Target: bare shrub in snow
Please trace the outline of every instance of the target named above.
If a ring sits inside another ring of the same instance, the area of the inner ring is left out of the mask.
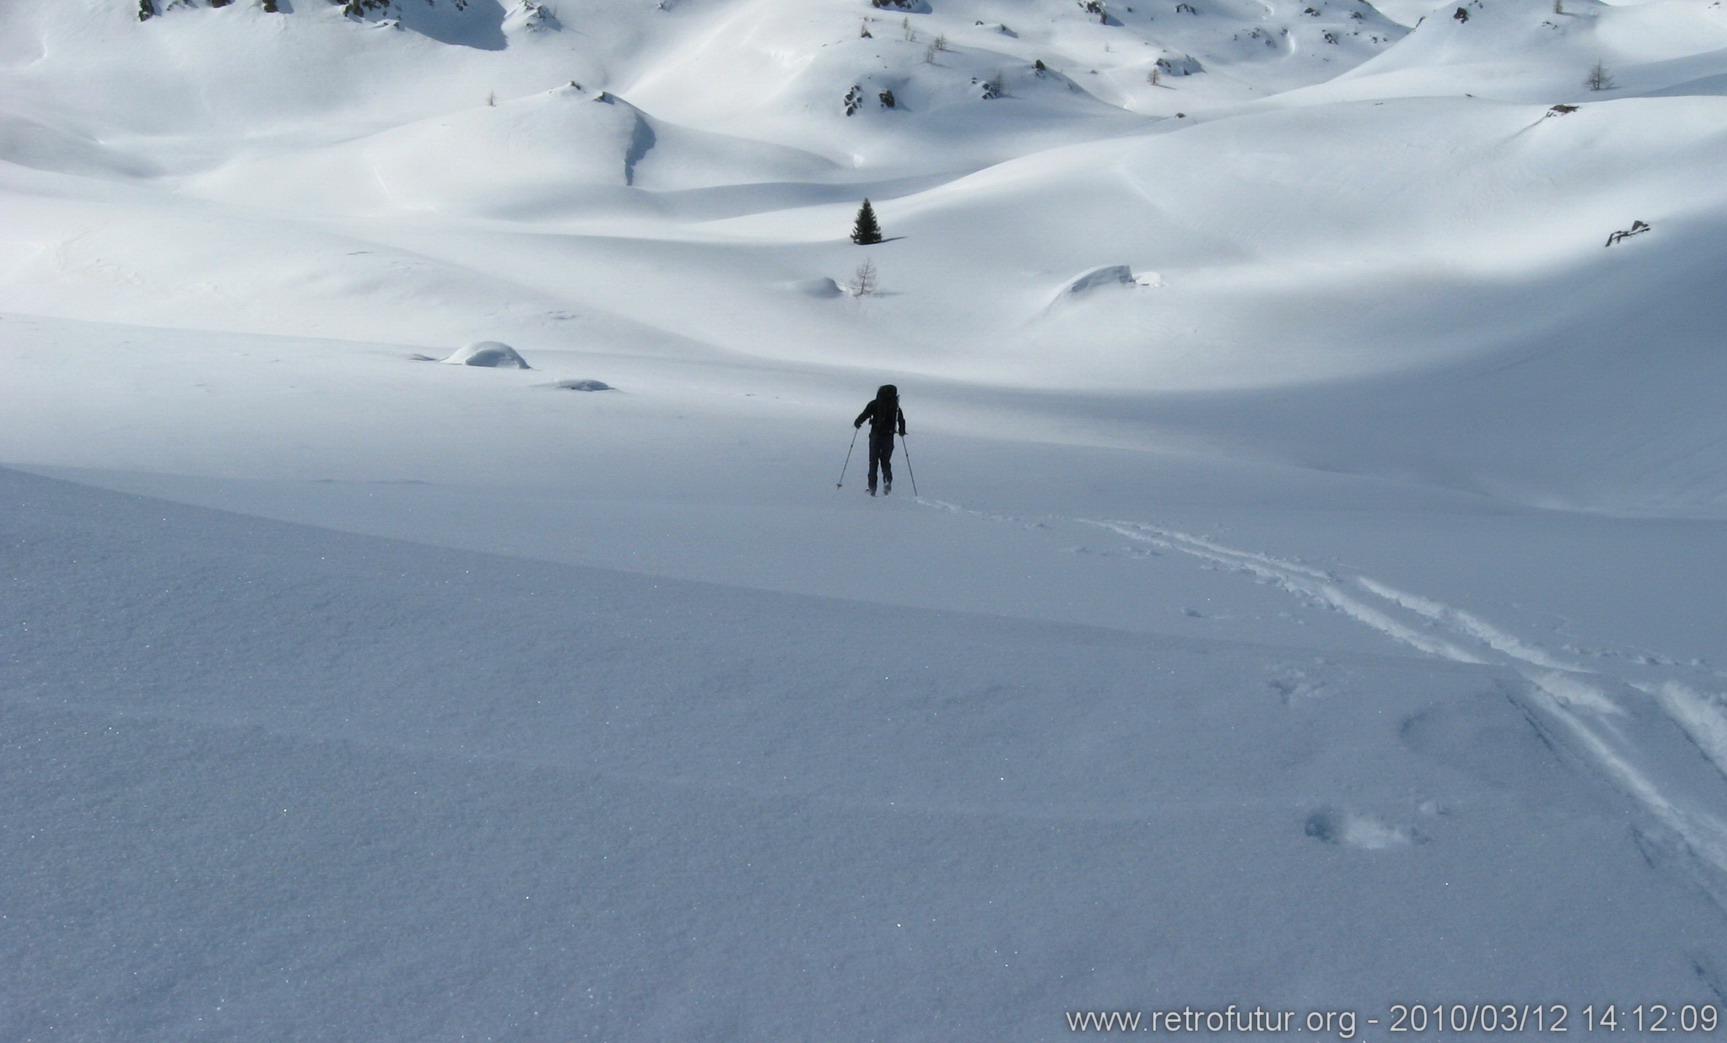
[[[859,297],[873,295],[878,289],[878,277],[876,268],[867,257],[859,266],[848,284],[849,293],[855,297]]]

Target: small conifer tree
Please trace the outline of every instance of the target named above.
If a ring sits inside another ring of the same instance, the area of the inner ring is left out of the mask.
[[[882,242],[881,230],[870,201],[866,198],[859,209],[851,236],[853,242],[859,245],[872,245]]]

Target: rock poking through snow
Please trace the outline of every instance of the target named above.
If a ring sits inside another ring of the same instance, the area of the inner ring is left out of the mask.
[[[513,347],[498,341],[482,341],[471,344],[440,361],[449,364],[494,368],[532,369],[527,362]]]

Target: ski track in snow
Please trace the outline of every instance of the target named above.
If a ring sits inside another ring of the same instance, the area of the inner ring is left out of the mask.
[[[1507,667],[1527,682],[1518,700],[1545,741],[1594,770],[1660,827],[1643,831],[1650,840],[1687,863],[1719,906],[1727,910],[1727,821],[1711,810],[1727,801],[1727,685],[1716,691],[1677,678],[1633,683],[1578,661],[1562,658],[1467,611],[1399,589],[1373,577],[1328,570],[1141,522],[1075,518],[1059,520],[1103,529],[1160,552],[1179,553],[1273,584],[1309,605],[1337,611],[1403,645],[1452,662]],[[947,511],[1034,528],[1048,527],[925,498],[918,502]],[[1708,772],[1695,771],[1697,755],[1707,762]],[[1672,663],[1666,659],[1639,657],[1642,662]]]

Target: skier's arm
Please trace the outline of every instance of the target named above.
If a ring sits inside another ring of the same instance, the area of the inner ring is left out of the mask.
[[[898,428],[898,434],[903,437],[906,433],[905,419],[902,411],[896,410],[897,414]]]
[[[874,402],[872,401],[863,410],[854,421],[854,429],[860,428],[866,419],[869,418],[874,408]]]

